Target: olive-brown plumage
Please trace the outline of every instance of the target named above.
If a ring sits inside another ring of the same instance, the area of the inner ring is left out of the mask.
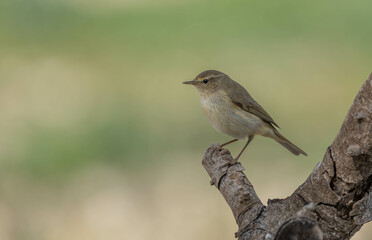
[[[300,149],[279,133],[276,127],[279,127],[272,118],[250,95],[245,88],[238,83],[234,81],[227,75],[221,72],[214,70],[207,70],[196,76],[194,80],[183,83],[186,84],[191,84],[195,86],[199,92],[203,111],[214,128],[223,133],[235,138],[235,139],[222,145],[224,146],[239,139],[243,139],[248,138],[248,141],[236,159],[238,159],[255,135],[260,135],[272,138],[296,155],[302,154],[307,155],[304,151]]]

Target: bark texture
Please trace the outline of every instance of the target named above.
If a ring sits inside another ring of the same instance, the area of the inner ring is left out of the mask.
[[[260,200],[250,182],[243,172],[243,168],[240,162],[234,161],[229,151],[221,148],[218,144],[211,145],[205,154],[202,163],[211,178],[211,183],[217,187],[232,210],[234,216],[239,229],[236,235],[240,240],[265,239],[316,239],[339,240],[349,239],[360,229],[362,225],[372,220],[372,73],[364,83],[356,97],[348,113],[336,138],[326,151],[322,162],[318,163],[306,181],[290,196],[284,199],[277,199],[269,200],[266,207]]]

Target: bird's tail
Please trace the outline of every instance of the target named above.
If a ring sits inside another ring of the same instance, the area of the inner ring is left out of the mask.
[[[276,136],[275,140],[291,152],[296,155],[302,154],[306,156],[308,155],[301,149],[295,145],[278,132],[275,128],[273,131]]]

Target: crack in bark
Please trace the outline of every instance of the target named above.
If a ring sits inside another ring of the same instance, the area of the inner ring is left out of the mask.
[[[227,170],[226,173],[225,173],[218,179],[217,184],[215,184],[214,179],[213,184],[211,181],[211,185],[216,185],[216,187],[220,190],[221,183],[223,180],[227,175]]]
[[[330,182],[330,186],[333,191],[338,195],[336,191],[335,190],[335,183],[337,180],[337,173],[336,164],[333,156],[331,147],[328,147],[328,149],[330,153],[329,155],[332,161],[333,169],[333,175]]]
[[[248,212],[256,206],[251,206],[249,207],[239,214],[237,218],[237,222],[242,222],[242,217],[244,217],[247,212]],[[261,209],[259,213],[257,215],[253,220],[253,222],[257,220],[262,213],[265,207],[260,205],[259,206]]]
[[[296,195],[300,197],[299,198],[303,201],[304,206],[305,205],[309,204],[308,203],[303,196],[299,193]]]
[[[235,238],[237,238],[244,234],[245,233],[250,230],[256,230],[252,228],[252,225],[256,224],[255,223],[261,216],[264,212],[265,208],[265,206],[263,206],[262,205],[261,210],[256,217],[257,218],[254,218],[252,222],[248,225],[244,227],[233,235],[235,235]],[[265,229],[259,229],[262,230],[267,232],[267,230]],[[249,210],[248,208],[247,211]],[[256,228],[258,229],[260,228]]]

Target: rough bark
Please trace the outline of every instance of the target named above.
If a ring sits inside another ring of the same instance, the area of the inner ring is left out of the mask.
[[[262,203],[254,190],[253,186],[243,172],[243,168],[240,162],[234,161],[229,151],[221,148],[218,144],[211,145],[205,153],[202,164],[212,179],[211,183],[217,187],[232,210],[234,216],[239,229],[236,235],[240,240],[265,239],[327,239],[332,240],[349,239],[360,229],[362,225],[372,220],[372,73],[362,86],[351,107],[334,142],[328,147],[322,162],[318,163],[306,181],[290,196],[284,199],[277,199],[269,200],[267,206]]]

